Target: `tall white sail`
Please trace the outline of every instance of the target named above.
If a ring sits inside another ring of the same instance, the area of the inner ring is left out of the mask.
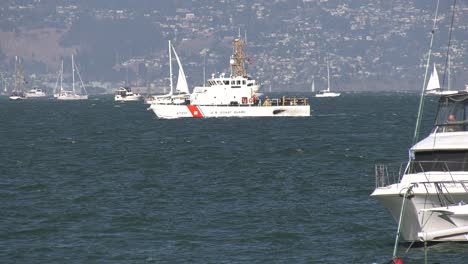
[[[441,89],[437,71],[435,65],[434,63],[434,65],[433,72],[432,72],[426,88],[426,91],[434,90],[437,89]]]
[[[176,87],[176,91],[183,94],[190,94],[186,78],[182,65],[178,56],[173,46],[172,45],[172,49],[173,51],[178,64],[179,70],[178,78]]]
[[[313,78],[311,89],[311,92],[314,93],[315,91],[315,79]]]

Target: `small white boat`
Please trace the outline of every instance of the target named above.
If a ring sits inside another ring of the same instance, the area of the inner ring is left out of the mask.
[[[392,166],[376,165],[376,187],[371,196],[381,202],[391,213],[394,219],[401,219],[401,235],[403,240],[410,241],[424,239],[424,241],[468,241],[468,205],[462,205],[464,201],[468,201],[468,162],[466,156],[468,152],[468,114],[464,111],[468,106],[468,92],[461,91],[453,95],[442,95],[439,100],[434,128],[428,136],[415,144],[410,149],[410,158],[404,170],[400,171],[395,167],[392,173]],[[406,193],[408,194],[406,199],[401,197]],[[402,207],[402,200],[406,202]],[[455,204],[457,206],[446,206]]]
[[[22,100],[27,99],[25,95],[23,94],[25,93],[19,92],[14,91],[9,97],[10,100]]]
[[[329,63],[327,60],[327,89],[325,90],[318,91],[315,96],[316,97],[337,97],[341,95],[341,93],[331,92],[330,85],[330,76]]]
[[[441,87],[438,75],[435,64],[434,64],[432,72],[426,87],[426,95],[449,95],[458,93],[458,91],[452,90],[443,90]]]
[[[37,88],[33,88],[25,93],[25,96],[28,98],[35,98],[46,97],[46,93],[41,89]]]
[[[10,100],[22,100],[26,99],[26,97],[24,93],[24,85],[25,83],[23,69],[20,58],[17,57],[19,56],[15,56],[15,82],[14,87],[10,96],[9,97]]]
[[[139,101],[143,98],[142,97],[140,94],[132,92],[130,87],[119,87],[115,92],[114,100],[117,101]]]

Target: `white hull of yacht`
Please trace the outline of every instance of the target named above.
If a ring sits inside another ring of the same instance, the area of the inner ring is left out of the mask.
[[[432,91],[428,91],[427,90],[426,95],[432,95],[436,96],[441,95],[451,95],[459,93],[457,92],[459,91],[450,90],[442,91],[438,91],[430,90]]]
[[[341,95],[341,93],[327,92],[323,92],[325,93],[318,93],[314,96],[319,98],[330,97],[337,97]]]
[[[378,188],[370,195],[377,200],[389,210],[396,222],[399,221],[403,197],[408,187],[413,186],[410,194],[410,198],[406,200],[401,225],[401,234],[403,240],[410,241],[418,241],[422,240],[431,241],[468,241],[468,221],[454,221],[436,209],[442,207],[441,200],[450,197],[452,203],[462,203],[468,200],[468,180],[463,182],[461,179],[468,179],[466,172],[428,172],[405,175],[404,177],[411,180],[412,183],[404,184],[400,183]]]
[[[125,102],[128,101],[139,101],[143,98],[142,97],[141,95],[133,95],[127,96],[115,95],[114,100],[117,101]]]
[[[62,96],[58,95],[60,96],[56,97],[57,100],[66,100],[70,101],[75,100],[86,100],[88,99],[88,95],[74,95]]]
[[[45,93],[39,94],[35,93],[35,94],[30,93],[26,93],[25,96],[28,98],[43,98],[47,96]]]
[[[9,100],[25,100],[26,98],[27,97],[17,96],[9,96]]]
[[[284,117],[288,116],[290,117],[295,116],[299,117],[310,116],[310,105],[290,106],[222,106],[178,105],[174,105],[152,104],[149,108],[160,118],[166,119],[185,118],[199,118],[222,117],[273,117],[280,116]]]
[[[43,98],[47,96],[46,93],[41,90],[37,90],[33,89],[34,90],[30,90],[30,91],[25,93],[25,96],[28,98]]]

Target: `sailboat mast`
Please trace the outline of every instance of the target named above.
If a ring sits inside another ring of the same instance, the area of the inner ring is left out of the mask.
[[[60,78],[60,91],[63,91],[63,65],[64,67],[63,62],[63,58],[61,62]]]
[[[206,52],[204,53],[203,66],[203,87],[205,87],[206,83]]]
[[[327,61],[327,90],[329,93],[330,89],[330,74],[329,65],[329,61]]]
[[[448,54],[448,63],[447,70],[448,74],[447,89],[449,92],[451,89],[451,65],[450,54]]]
[[[169,39],[169,58],[170,74],[170,95],[173,95],[173,84],[172,75],[173,77],[172,68],[172,57],[171,52],[172,54],[171,49],[171,42]]]
[[[18,65],[17,67],[18,60],[18,56],[15,56],[15,80],[14,91],[18,91],[18,73],[17,69]]]
[[[74,60],[74,56],[72,53],[72,88],[74,95],[75,93],[75,75]]]
[[[314,76],[312,82],[311,91],[312,93],[315,92],[315,78]]]

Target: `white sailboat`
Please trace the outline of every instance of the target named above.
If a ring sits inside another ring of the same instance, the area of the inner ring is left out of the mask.
[[[26,97],[24,93],[24,86],[25,80],[24,82],[23,68],[21,62],[21,61],[16,55],[15,58],[15,82],[13,90],[10,96],[9,97],[10,100],[22,100],[26,99]]]
[[[87,92],[78,69],[77,68],[74,62],[74,57],[72,54],[72,90],[64,90],[62,85],[63,75],[63,63],[62,61],[61,78],[60,76],[61,82],[60,91],[57,96],[56,95],[57,100],[87,100],[88,98]],[[75,70],[80,80],[80,90],[84,93],[82,94],[77,93],[75,88]]]
[[[316,97],[337,97],[341,95],[341,93],[331,92],[330,83],[330,70],[329,63],[327,60],[327,88],[326,90],[322,90],[318,92],[315,96]]]
[[[456,94],[458,91],[443,90],[441,87],[436,67],[435,63],[433,66],[433,70],[430,77],[426,87],[426,95],[443,95]]]
[[[175,49],[169,40],[168,44],[169,48],[169,68],[170,72],[169,74],[170,86],[170,90],[168,94],[153,96],[150,100],[149,98],[145,101],[150,104],[184,104],[190,97],[190,93],[188,85],[184,71],[180,60]],[[178,77],[176,86],[175,91],[177,93],[174,93],[173,81],[172,64],[172,54],[173,52],[178,64]]]

